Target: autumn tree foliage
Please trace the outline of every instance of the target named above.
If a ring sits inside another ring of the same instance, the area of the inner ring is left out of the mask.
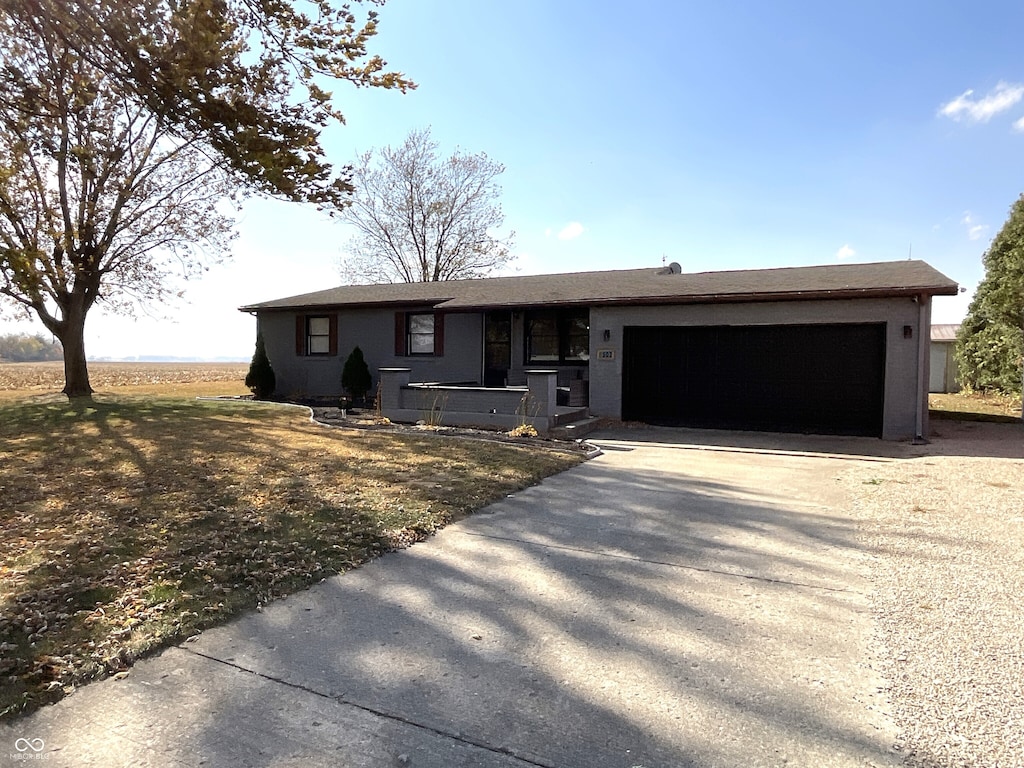
[[[1024,195],[1012,205],[1009,217],[983,257],[985,274],[973,298],[958,335],[957,348],[961,382],[972,389],[1000,391],[1006,393],[1020,393],[1022,389],[1022,367],[1024,363]]]
[[[30,362],[57,361],[62,359],[63,353],[61,345],[38,334],[32,335],[21,333],[7,334],[0,336],[0,362]]]
[[[233,225],[231,203],[247,191],[340,208],[352,189],[346,168],[336,172],[325,159],[318,135],[325,124],[342,119],[323,83],[340,80],[360,86],[406,89],[412,84],[365,50],[376,29],[375,11],[359,23],[348,5],[336,8],[327,0],[141,0],[129,4],[115,0],[0,0],[0,297],[38,319],[63,344],[68,397],[91,395],[84,343],[85,316],[99,300],[117,311],[161,301],[172,292],[170,277],[189,279],[227,255]]]
[[[165,280],[172,271],[188,278],[201,270],[205,261],[225,255],[232,223],[219,204],[236,189],[218,163],[193,141],[173,137],[161,120],[127,97],[100,70],[41,27],[33,27],[10,17],[0,17],[0,199],[0,294],[28,313],[34,314],[63,345],[67,396],[87,396],[91,393],[84,344],[85,318],[100,298],[115,308],[126,308],[132,300],[161,301],[169,292]]]
[[[253,189],[277,197],[306,202],[342,205],[351,189],[347,168],[334,169],[325,156],[319,134],[326,125],[344,120],[329,88],[338,83],[403,91],[416,86],[400,72],[387,71],[387,62],[367,50],[377,30],[379,0],[356,0],[338,5],[334,0],[17,0],[0,0],[0,14],[32,28],[105,74],[109,88],[137,101],[181,139],[197,139]],[[370,8],[364,15],[356,12],[364,5]]]
[[[353,170],[354,197],[341,216],[357,233],[341,266],[342,276],[350,281],[376,283],[441,281],[486,276],[509,261],[514,233],[500,234],[505,219],[499,201],[501,190],[496,180],[505,167],[482,153],[470,154],[457,150],[448,158],[438,155],[439,144],[432,139],[429,129],[411,131],[401,146],[368,151],[359,158]]]

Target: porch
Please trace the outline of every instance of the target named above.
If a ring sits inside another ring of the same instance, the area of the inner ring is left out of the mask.
[[[430,382],[411,382],[411,368],[380,368],[379,372],[381,415],[398,422],[423,422],[440,426],[466,426],[508,430],[524,424],[532,425],[541,435],[557,428],[587,419],[589,415],[586,405],[559,405],[558,371],[552,370],[530,370],[525,372],[525,386],[488,387]]]

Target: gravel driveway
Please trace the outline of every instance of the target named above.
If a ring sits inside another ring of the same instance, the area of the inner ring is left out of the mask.
[[[902,758],[912,768],[1024,768],[1024,611],[1024,426],[938,422],[936,440],[927,447],[858,439],[700,434],[703,445],[644,446],[660,439],[655,430],[606,439],[606,455],[522,492],[442,531],[431,543],[383,558],[138,664],[125,680],[105,680],[0,731],[0,746],[44,742],[54,765],[254,765],[587,766],[894,766]]]
[[[901,732],[897,746],[908,766],[931,768],[973,767],[1004,768],[1024,766],[1024,575],[1024,425],[936,422],[933,444],[911,449],[918,458],[852,467],[842,478],[855,498],[854,511],[865,549],[874,557],[872,603],[876,618],[876,639],[894,716]]]

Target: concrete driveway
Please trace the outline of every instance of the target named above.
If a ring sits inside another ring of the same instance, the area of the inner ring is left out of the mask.
[[[322,584],[137,665],[124,680],[93,683],[59,704],[0,730],[0,765],[42,745],[49,765],[216,766],[368,766],[622,768],[684,766],[897,766],[900,760],[887,749],[895,737],[871,662],[865,575],[871,560],[857,545],[836,477],[852,459],[759,450],[695,450],[672,443],[674,433],[662,431],[659,443],[639,442],[629,433],[596,435],[605,455],[492,506],[429,541]]]

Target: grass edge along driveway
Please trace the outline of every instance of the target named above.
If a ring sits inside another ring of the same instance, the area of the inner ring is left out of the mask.
[[[416,541],[495,500],[578,463],[582,456],[511,445],[438,437],[329,429],[309,422],[303,411],[270,405],[104,395],[85,406],[54,399],[0,403],[0,662],[0,718],[10,718],[61,698],[89,680],[126,673],[136,658],[176,643],[230,617]]]

